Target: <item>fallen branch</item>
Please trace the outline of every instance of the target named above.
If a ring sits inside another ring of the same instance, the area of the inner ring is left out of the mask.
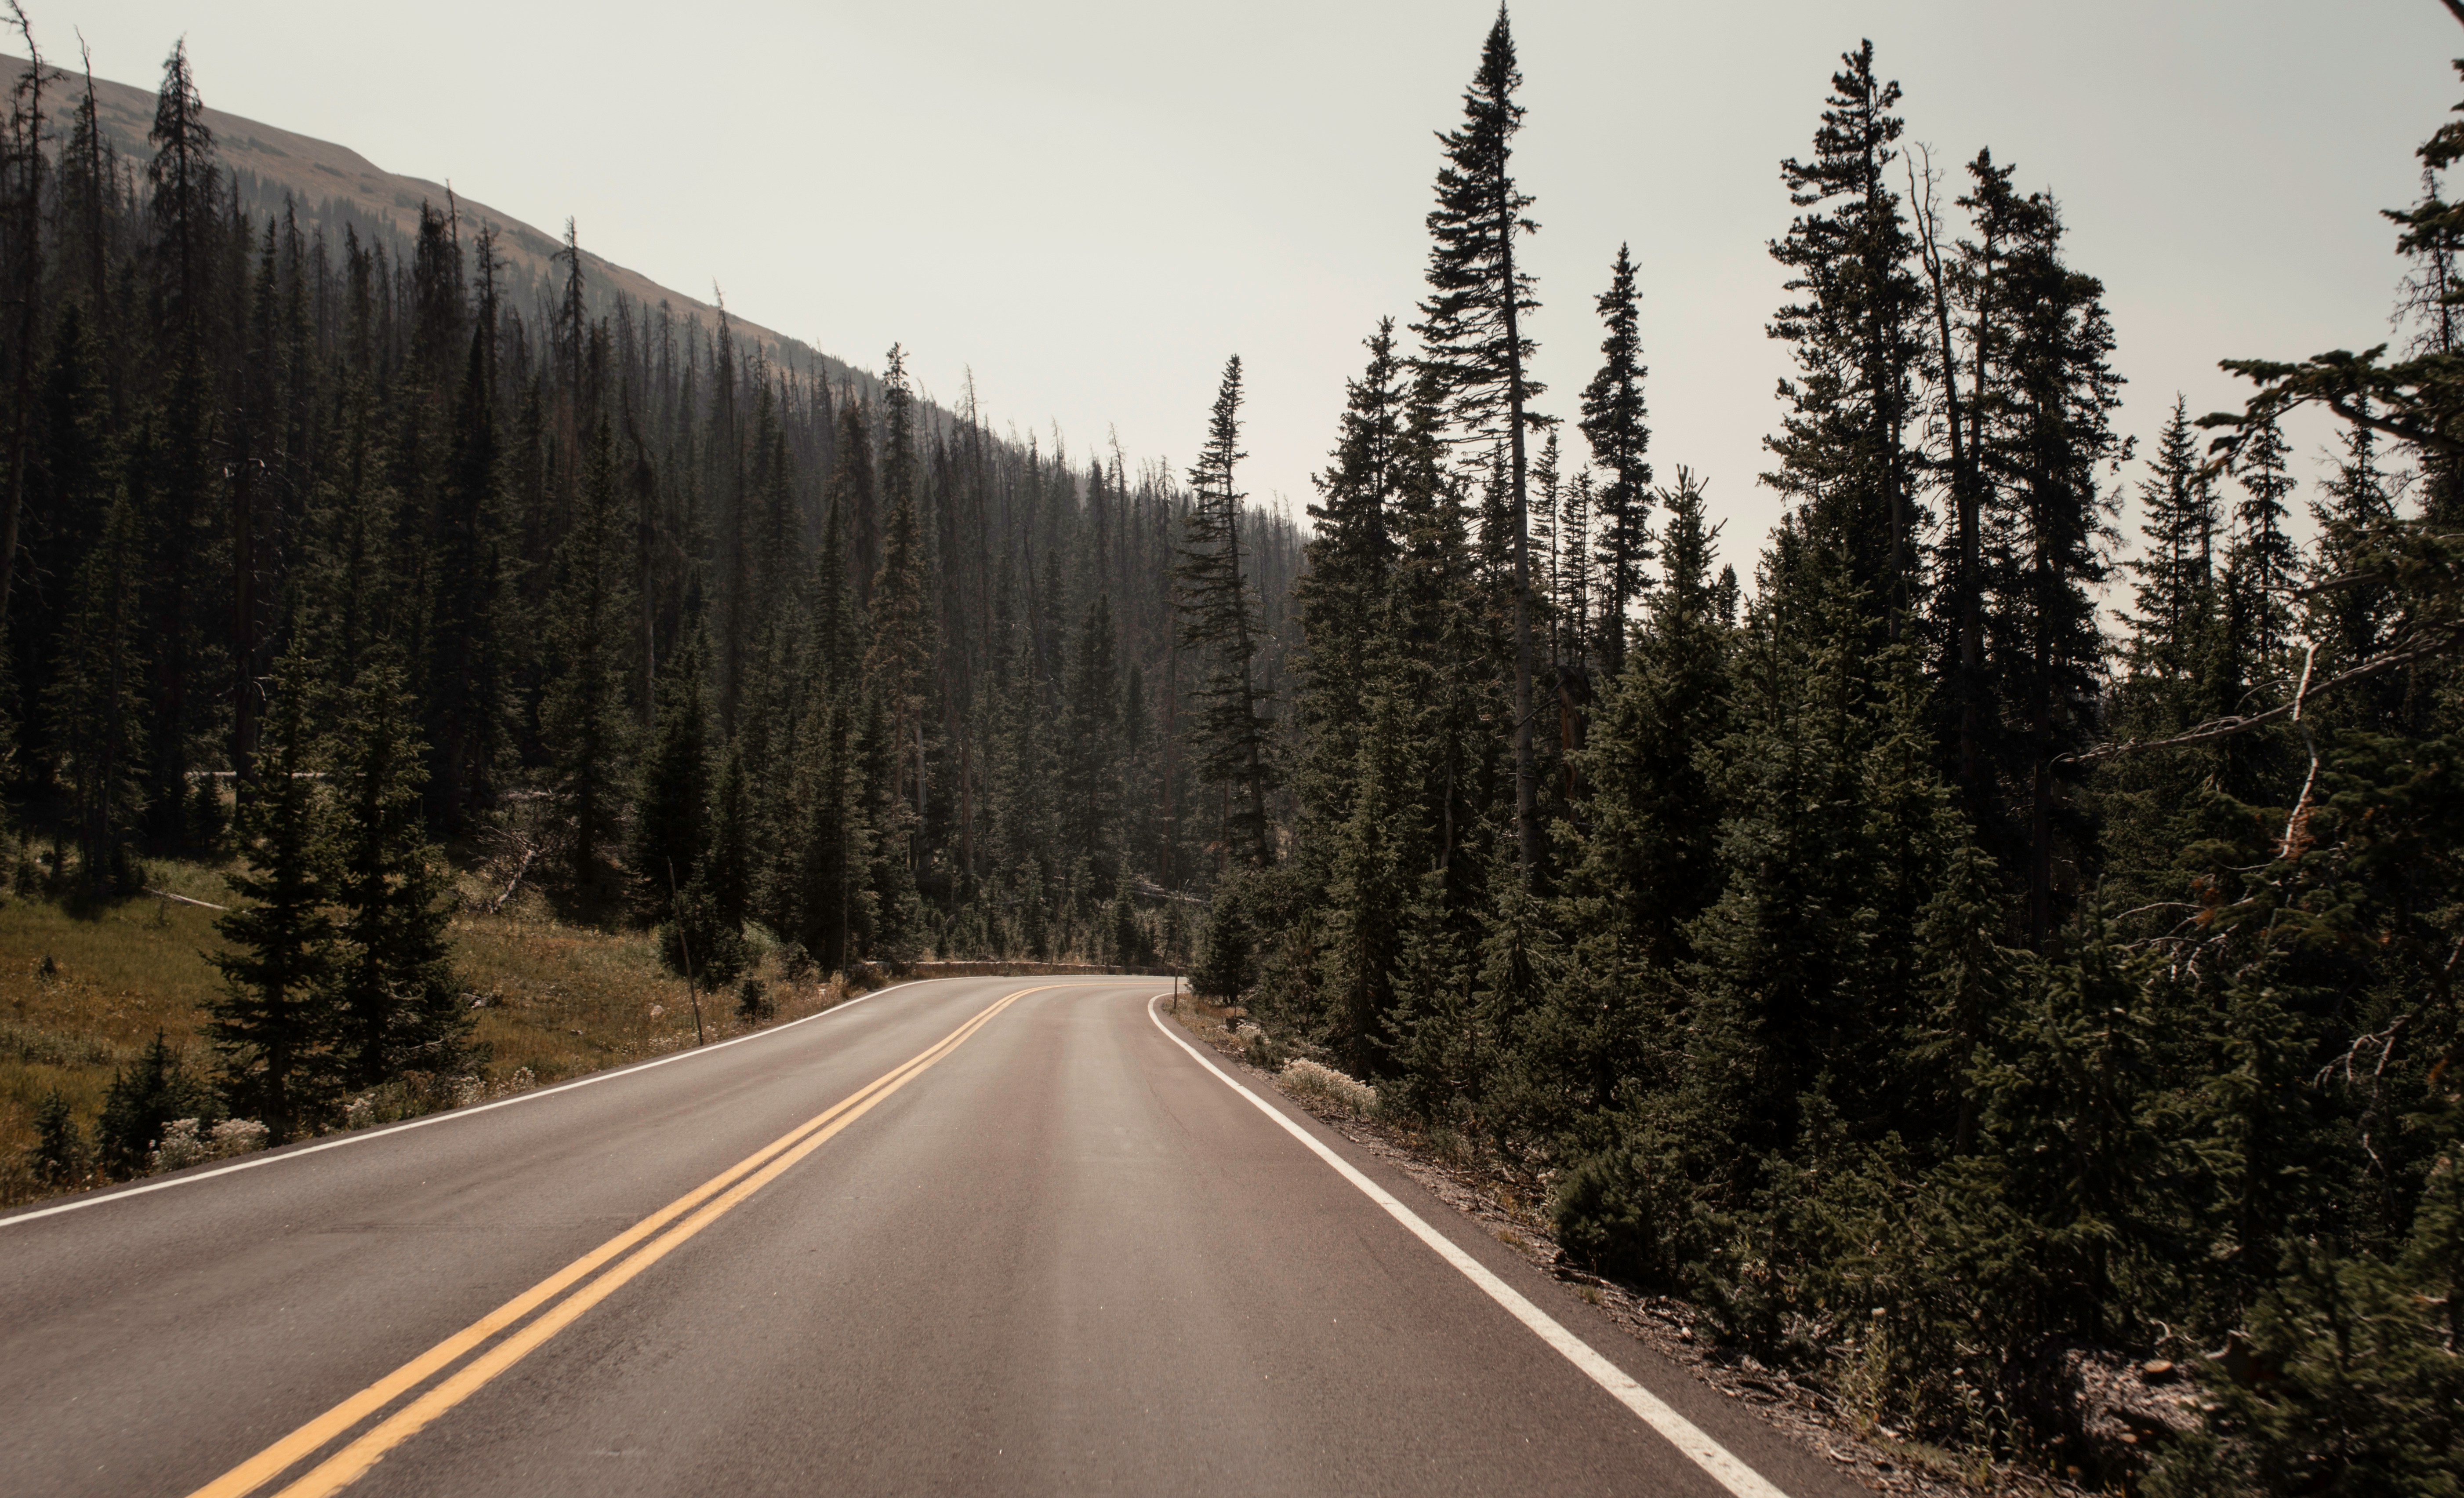
[[[2311,682],[2316,654],[2315,641],[2308,648],[2299,686],[2292,705],[2291,720],[2299,727],[2309,755],[2308,772],[2293,811],[2289,814],[2278,857],[2288,859],[2294,856],[2297,838],[2307,815],[2321,760],[2311,727],[2301,721],[2301,709]]]
[[[2301,697],[2250,716],[2217,718],[2177,736],[2156,740],[2131,740],[2058,757],[2056,762],[2086,763],[2147,750],[2186,747],[2237,736],[2297,713]],[[2302,696],[2320,694],[2402,667],[2448,653],[2456,648],[2456,638],[2431,638],[2357,666],[2326,681],[2305,689]]]
[[[161,890],[146,888],[143,892],[163,900],[216,911],[228,911],[230,907],[201,900]]]
[[[515,874],[504,891],[488,908],[488,914],[496,914],[513,896],[537,856],[538,849],[535,846],[525,849],[524,856]]]

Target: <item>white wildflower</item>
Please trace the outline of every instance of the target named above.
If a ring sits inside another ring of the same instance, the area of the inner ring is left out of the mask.
[[[210,1145],[199,1136],[199,1119],[192,1117],[171,1121],[165,1125],[163,1135],[148,1158],[149,1174],[158,1174],[180,1169],[211,1157]]]
[[[1279,1077],[1280,1084],[1288,1092],[1313,1094],[1343,1107],[1362,1117],[1373,1116],[1378,1104],[1375,1088],[1316,1062],[1305,1059],[1295,1059],[1287,1064]]]
[[[216,1125],[209,1135],[212,1157],[227,1157],[255,1151],[264,1147],[271,1133],[266,1125],[253,1119],[232,1118]]]

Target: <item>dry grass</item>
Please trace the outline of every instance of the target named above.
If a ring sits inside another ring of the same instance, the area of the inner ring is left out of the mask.
[[[30,1200],[40,1192],[24,1162],[35,1139],[35,1110],[55,1088],[69,1100],[77,1126],[90,1136],[116,1068],[131,1065],[159,1028],[193,1069],[209,1072],[214,1058],[201,1029],[222,980],[206,956],[220,947],[212,910],[144,896],[118,902],[73,902],[13,894],[0,898],[0,1205]],[[527,889],[496,914],[483,911],[502,888],[471,874],[462,880],[467,908],[452,922],[458,979],[477,1011],[475,1038],[490,1046],[493,1090],[546,1082],[689,1046],[695,1038],[693,1005],[685,983],[660,964],[652,936],[618,922],[560,913],[546,897]],[[789,982],[772,952],[752,968],[774,1008],[767,1021],[739,1019],[736,988],[701,996],[704,1037],[713,1041],[817,1011],[846,998],[848,985],[809,977]],[[156,889],[223,905],[230,901],[220,867],[161,861],[148,865],[148,882]],[[390,1098],[362,1118],[383,1119],[405,1110]]]
[[[541,1083],[692,1046],[695,1035],[693,997],[684,981],[661,964],[651,932],[584,923],[561,917],[544,895],[527,890],[495,914],[466,913],[452,926],[460,975],[479,1008],[476,1039],[492,1047],[492,1071],[504,1076],[525,1068]],[[788,980],[775,952],[764,951],[750,975],[762,984],[777,1012],[769,1023],[808,1014],[845,998],[845,984]],[[713,1041],[759,1026],[737,1018],[735,985],[700,996],[703,1035]]]
[[[199,1034],[203,1006],[219,989],[220,978],[202,954],[216,945],[212,911],[147,897],[102,904],[10,897],[0,901],[0,1200],[19,1200],[32,1185],[11,1169],[33,1142],[35,1109],[55,1088],[66,1096],[81,1127],[91,1132],[115,1068],[131,1063],[158,1030],[195,1066],[209,1056]],[[216,871],[192,865],[162,868],[155,887],[203,899],[214,900],[223,889]]]

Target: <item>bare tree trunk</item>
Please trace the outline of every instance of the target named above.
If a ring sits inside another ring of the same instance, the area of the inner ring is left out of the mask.
[[[1933,297],[1951,457],[1957,555],[1956,615],[1959,621],[1958,773],[1972,814],[1981,815],[1985,806],[1980,686],[1982,679],[1982,634],[1979,477],[1962,407],[1944,264],[1939,244],[1929,158],[1924,192],[1920,193],[1911,164],[1911,200],[1917,207],[1921,248]],[[1985,308],[1978,308],[1978,386],[1981,400]]]

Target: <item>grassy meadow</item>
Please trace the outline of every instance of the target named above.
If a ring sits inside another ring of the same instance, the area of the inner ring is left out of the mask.
[[[0,1206],[44,1195],[28,1163],[39,1106],[55,1088],[69,1100],[77,1125],[90,1136],[116,1070],[132,1065],[159,1030],[193,1072],[211,1073],[215,1056],[204,1031],[222,980],[208,955],[220,949],[216,911],[150,893],[115,901],[64,900],[42,892],[30,860],[19,862],[20,874],[0,901]],[[503,887],[468,872],[459,879],[464,905],[452,923],[458,980],[476,1017],[475,1037],[491,1050],[485,1073],[443,1093],[412,1097],[394,1086],[363,1097],[350,1114],[354,1122],[379,1121],[469,1096],[517,1090],[691,1046],[696,1031],[688,986],[660,963],[653,936],[605,913],[564,908],[534,887],[491,911]],[[738,1018],[735,989],[701,996],[704,1034],[712,1040],[812,1012],[844,998],[847,985],[809,975],[791,981],[775,953],[763,952],[752,972],[775,1008],[765,1022]],[[230,903],[224,866],[160,860],[147,863],[145,883],[156,892],[217,905]]]

